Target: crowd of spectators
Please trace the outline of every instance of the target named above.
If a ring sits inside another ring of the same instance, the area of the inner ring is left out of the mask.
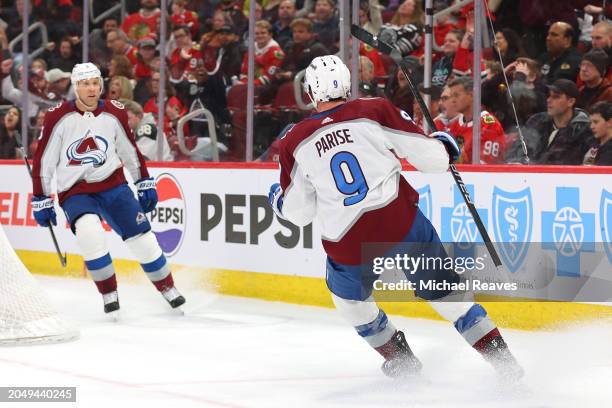
[[[526,163],[523,141],[531,164],[612,165],[612,70],[610,62],[612,34],[612,2],[599,0],[485,0],[487,19],[483,62],[477,73],[473,72],[474,16],[473,3],[435,21],[432,88],[424,89],[424,0],[361,0],[359,10],[360,25],[399,49],[422,93],[431,96],[431,110],[438,127],[450,131],[464,147],[460,162],[472,162],[473,74],[482,77],[482,96],[480,162],[485,164]],[[166,46],[160,49],[160,0],[126,0],[127,17],[112,15],[91,26],[90,38],[82,38],[82,0],[33,0],[29,23],[43,22],[49,35],[47,44],[38,29],[29,34],[29,50],[41,49],[28,66],[29,117],[21,119],[23,61],[20,41],[8,46],[22,31],[24,0],[1,1],[0,18],[0,44],[3,56],[0,64],[1,104],[6,107],[0,123],[0,159],[19,156],[20,120],[28,120],[30,149],[34,149],[46,109],[75,96],[69,80],[73,65],[81,61],[82,41],[88,41],[89,59],[100,67],[105,81],[103,98],[123,101],[138,143],[147,159],[157,158],[156,139],[162,137],[163,160],[194,160],[178,145],[178,120],[190,111],[203,106],[212,112],[223,160],[245,160],[246,98],[249,0],[169,0]],[[258,0],[255,6],[255,154],[261,160],[275,160],[270,148],[281,128],[312,113],[303,107],[309,100],[295,101],[294,84],[297,75],[317,56],[339,52],[340,27],[337,0]],[[424,117],[405,80],[392,61],[366,45],[359,45],[359,96],[387,97],[422,125]],[[200,159],[210,158],[208,126],[201,120],[193,120],[183,127],[187,149],[201,150]],[[165,86],[164,129],[157,129],[159,86]],[[99,15],[119,1],[92,2],[94,15]],[[435,13],[457,3],[453,0],[434,0]],[[165,84],[160,84],[161,57],[166,60]]]

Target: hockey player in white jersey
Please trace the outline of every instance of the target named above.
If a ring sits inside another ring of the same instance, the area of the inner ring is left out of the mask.
[[[47,112],[33,163],[33,187],[32,210],[37,223],[42,226],[56,225],[56,218],[51,181],[56,174],[58,199],[80,247],[86,266],[103,298],[105,312],[110,313],[119,309],[119,303],[115,273],[101,221],[102,217],[122,239],[139,262],[150,280],[173,308],[180,307],[186,300],[176,289],[165,257],[145,215],[156,207],[157,199],[155,180],[149,176],[145,162],[135,143],[125,109],[119,102],[99,100],[104,86],[99,69],[92,63],[75,64],[71,77],[76,93],[76,100],[63,102]],[[124,172],[124,166],[135,183],[138,201],[127,184]]]
[[[427,137],[408,115],[383,98],[366,98],[348,101],[351,83],[349,70],[337,56],[316,57],[306,70],[304,86],[318,113],[292,127],[280,140],[280,183],[273,184],[269,193],[270,204],[277,215],[299,226],[307,225],[316,217],[322,231],[323,246],[327,254],[326,281],[337,309],[356,330],[359,335],[385,359],[382,369],[387,376],[396,377],[418,372],[422,365],[408,345],[402,332],[398,331],[372,298],[372,284],[377,277],[371,269],[363,268],[362,243],[409,243],[428,250],[429,254],[446,258],[446,253],[433,226],[418,208],[418,194],[402,176],[399,158],[405,158],[420,171],[435,173],[446,172],[450,163],[460,157],[460,149],[450,134],[436,131]],[[490,361],[503,379],[514,379],[522,376],[522,370],[510,352],[498,329],[482,306],[473,302],[449,302],[456,296],[453,292],[416,289],[415,295],[428,301],[439,314],[451,322],[470,345]],[[433,270],[420,278],[459,283],[460,277],[451,269]],[[419,256],[421,251],[407,255]]]

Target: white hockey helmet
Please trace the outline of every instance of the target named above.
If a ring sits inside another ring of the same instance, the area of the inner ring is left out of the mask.
[[[325,102],[337,99],[345,99],[350,96],[351,82],[351,76],[348,68],[338,56],[334,55],[327,55],[314,58],[306,70],[304,81],[304,90],[309,96],[315,105],[319,102]]]
[[[90,62],[86,63],[80,63],[75,65],[72,71],[71,76],[71,81],[72,85],[76,88],[77,83],[82,80],[96,78],[100,78],[100,83],[103,88],[103,79],[100,71],[96,65]]]

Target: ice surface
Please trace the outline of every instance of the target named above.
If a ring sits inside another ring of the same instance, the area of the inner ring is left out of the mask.
[[[0,386],[77,386],[77,403],[54,403],[53,407],[229,407],[377,407],[612,407],[612,323],[602,323],[569,327],[558,331],[543,332],[503,331],[513,351],[526,370],[526,376],[521,386],[511,389],[498,385],[491,368],[467,345],[450,324],[428,320],[390,317],[405,332],[409,343],[424,365],[422,377],[413,380],[393,381],[384,377],[379,369],[382,360],[333,310],[223,296],[195,289],[185,291],[187,301],[185,317],[174,314],[151,285],[120,284],[121,317],[118,323],[111,322],[102,312],[102,299],[89,280],[38,277],[61,313],[80,327],[81,339],[73,343],[0,349]],[[3,403],[3,407],[37,407],[41,404]]]

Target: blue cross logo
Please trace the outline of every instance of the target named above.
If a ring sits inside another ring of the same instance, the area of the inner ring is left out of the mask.
[[[582,252],[595,252],[595,214],[580,212],[580,197],[579,188],[573,187],[556,187],[556,197],[557,209],[553,211],[542,211],[542,247],[556,252],[557,276],[580,277],[580,256]]]
[[[441,238],[442,242],[448,242],[461,243],[454,246],[454,256],[474,257],[474,242],[482,242],[482,238],[479,233],[477,227],[469,210],[460,192],[459,188],[455,185],[453,188],[453,202],[452,207],[441,207]],[[479,214],[484,225],[488,225],[488,210],[477,208]],[[468,183],[465,187],[474,201],[474,185]]]

